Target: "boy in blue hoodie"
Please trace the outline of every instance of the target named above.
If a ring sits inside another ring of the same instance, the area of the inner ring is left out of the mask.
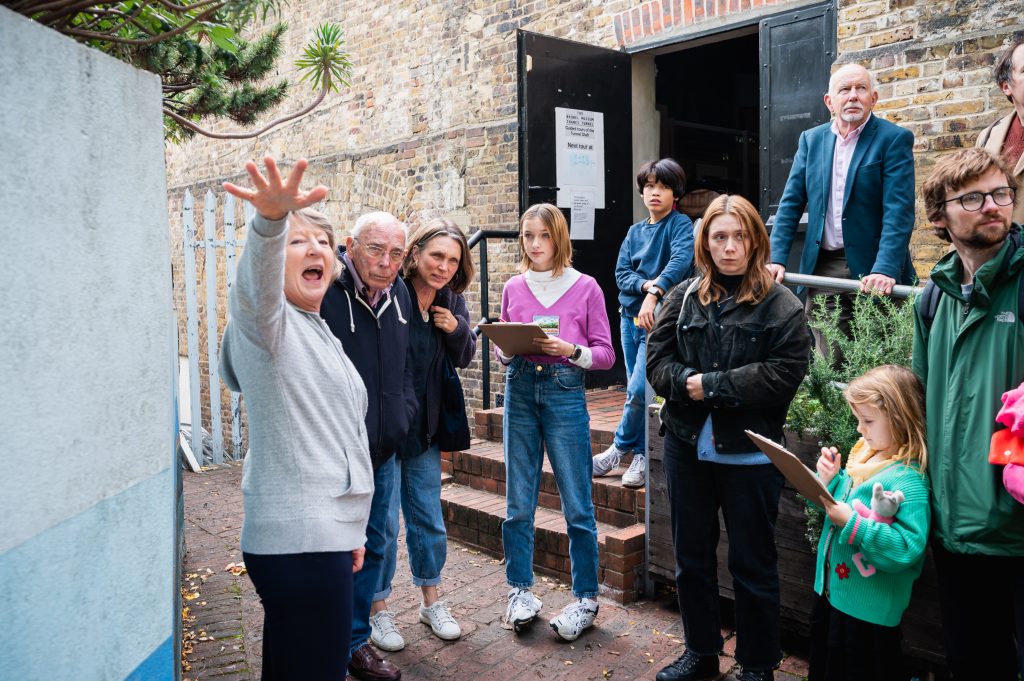
[[[694,233],[691,219],[675,210],[676,204],[685,192],[685,172],[673,158],[644,163],[639,169],[636,178],[637,187],[649,212],[649,217],[631,226],[620,248],[616,268],[616,281],[620,290],[621,338],[627,373],[627,396],[622,417],[611,446],[604,452],[593,457],[593,477],[603,476],[618,466],[622,456],[632,450],[635,456],[622,478],[623,486],[642,487],[646,484],[645,418],[646,358],[646,337],[653,325],[656,306],[669,290],[689,275],[693,258]]]

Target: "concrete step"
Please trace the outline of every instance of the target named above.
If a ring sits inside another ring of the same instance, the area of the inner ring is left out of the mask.
[[[506,514],[505,495],[453,483],[442,487],[441,501],[449,537],[478,548],[497,557],[503,557],[501,526]],[[644,557],[644,525],[639,523],[624,527],[616,527],[604,522],[598,522],[599,562],[599,581],[601,594],[621,603],[631,603],[637,599],[642,589],[641,569]],[[537,509],[535,519],[535,543],[534,566],[536,571],[571,584],[569,546],[564,517],[559,511],[542,507]]]
[[[474,439],[468,451],[443,454],[442,468],[451,474],[454,482],[474,489],[504,495],[506,475],[502,442]],[[644,510],[646,490],[623,487],[621,477],[628,464],[627,460],[623,466],[606,476],[594,478],[592,496],[597,521],[617,527],[623,527],[644,522]],[[554,510],[562,509],[552,469],[545,457],[538,502],[541,507]]]

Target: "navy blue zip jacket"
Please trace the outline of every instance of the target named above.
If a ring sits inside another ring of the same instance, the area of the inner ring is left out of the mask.
[[[344,263],[341,277],[329,287],[321,305],[320,314],[336,337],[340,340],[344,350],[364,382],[368,397],[366,424],[371,458],[375,470],[399,450],[418,408],[418,402],[413,389],[412,372],[407,360],[408,338],[408,320],[411,309],[411,302],[406,285],[396,279],[388,295],[383,296],[374,310],[364,298],[356,293],[352,274]],[[339,246],[339,259],[346,249]],[[349,408],[348,404],[338,408]]]

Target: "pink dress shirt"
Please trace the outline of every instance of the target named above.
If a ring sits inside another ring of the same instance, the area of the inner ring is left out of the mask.
[[[822,237],[822,247],[826,250],[838,250],[844,248],[844,242],[842,230],[842,214],[844,202],[846,182],[850,164],[857,142],[861,133],[872,114],[870,114],[861,125],[849,132],[845,138],[840,134],[837,123],[833,121],[831,130],[837,137],[834,151],[828,209],[826,213]]]

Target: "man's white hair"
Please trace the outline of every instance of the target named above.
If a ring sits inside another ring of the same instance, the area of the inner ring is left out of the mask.
[[[834,91],[836,78],[839,71],[846,66],[858,66],[864,69],[868,73],[869,81],[869,85],[871,92],[877,92],[877,83],[874,74],[860,63],[853,61],[846,62],[834,62],[833,69],[829,79],[828,92],[830,94]]]
[[[351,237],[358,238],[363,230],[368,226],[373,226],[386,229],[396,226],[400,228],[406,239],[408,238],[408,230],[407,226],[390,213],[382,211],[376,211],[361,215],[357,219],[351,230]]]

